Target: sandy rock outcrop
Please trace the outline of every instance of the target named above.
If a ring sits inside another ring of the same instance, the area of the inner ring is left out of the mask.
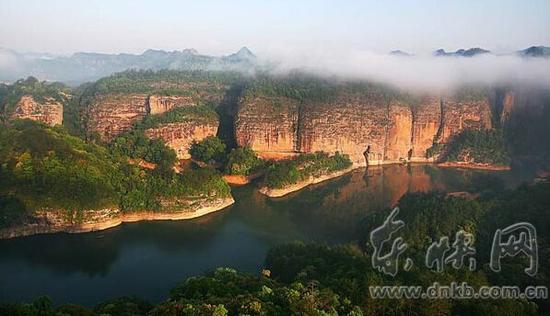
[[[176,152],[178,159],[190,159],[191,157],[188,151],[194,141],[200,141],[210,136],[214,136],[217,134],[218,126],[217,122],[208,124],[194,121],[187,122],[183,122],[164,124],[158,127],[148,129],[144,132],[148,137],[162,139],[167,146],[171,148]]]
[[[282,97],[273,98],[265,97],[252,97],[243,99],[240,103],[238,113],[235,120],[235,134],[237,143],[241,146],[247,146],[260,153],[279,153],[283,155],[286,153],[291,154],[296,151],[298,139],[297,130],[298,129],[299,103],[295,100]]]
[[[443,143],[447,142],[449,138],[460,133],[462,130],[469,129],[478,129],[482,128],[487,129],[491,129],[491,107],[488,98],[481,100],[462,100],[451,97],[445,97],[443,100],[443,129],[439,141]]]
[[[442,107],[440,98],[433,96],[425,96],[421,98],[420,103],[415,107],[413,109],[414,114],[412,136],[412,153],[411,160],[421,162],[426,161],[426,151],[434,144],[434,138],[436,138],[442,122],[441,111]]]
[[[104,141],[110,141],[119,135],[131,129],[133,124],[143,119],[148,113],[148,95],[144,94],[109,94],[98,96],[94,98],[88,110],[87,117],[87,132],[92,135],[95,134],[99,135],[100,139]]]
[[[330,153],[339,152],[348,154],[355,165],[365,165],[363,153],[369,146],[370,150],[369,160],[376,161],[382,161],[385,153],[386,124],[388,119],[387,110],[387,102],[378,96],[367,97],[362,95],[340,95],[335,100],[324,103],[313,103],[304,105],[300,119],[299,128],[300,145],[298,149],[301,152],[307,152],[324,151]]]
[[[51,98],[47,98],[44,102],[37,102],[31,95],[23,95],[15,107],[11,119],[28,119],[41,122],[51,126],[60,125],[63,123],[63,104]]]
[[[262,156],[268,154],[272,157],[278,153],[290,156],[300,153],[322,151],[330,153],[340,152],[349,155],[355,166],[361,166],[367,163],[363,153],[368,150],[368,165],[374,165],[409,161],[424,162],[431,161],[435,158],[427,158],[426,151],[436,143],[444,143],[465,129],[488,129],[492,127],[491,118],[492,113],[488,98],[479,100],[464,100],[453,97],[425,96],[409,102],[395,97],[389,97],[375,91],[363,93],[340,92],[328,101],[308,101],[302,103],[279,97],[256,96],[252,99],[242,99],[236,117],[235,135],[239,146],[249,146]]]
[[[170,96],[156,95],[152,95],[148,97],[147,110],[148,114],[154,115],[155,114],[159,114],[167,112],[177,107],[191,106],[195,106],[196,104],[191,96]]]

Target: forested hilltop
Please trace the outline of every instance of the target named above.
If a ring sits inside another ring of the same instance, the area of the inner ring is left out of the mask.
[[[292,243],[271,248],[267,256],[263,271],[256,274],[245,274],[229,268],[219,268],[205,274],[187,279],[173,288],[166,301],[154,304],[132,297],[118,298],[103,302],[91,309],[71,304],[55,306],[46,297],[29,304],[0,304],[0,314],[13,315],[261,315],[478,315],[545,315],[550,307],[547,300],[535,301],[503,299],[499,300],[461,299],[418,300],[396,299],[374,299],[368,290],[371,285],[417,285],[428,286],[435,282],[446,284],[452,281],[466,282],[475,288],[484,285],[547,285],[550,271],[543,263],[550,260],[548,249],[550,226],[548,211],[550,207],[550,183],[541,183],[534,185],[525,185],[513,190],[486,190],[477,198],[456,197],[439,192],[416,193],[405,195],[399,202],[400,212],[396,219],[406,222],[405,228],[399,234],[409,246],[406,253],[416,263],[409,272],[400,270],[395,277],[386,276],[373,268],[371,260],[373,249],[369,241],[369,234],[375,227],[379,227],[390,213],[389,209],[377,211],[368,215],[356,225],[357,242],[329,247],[319,244]],[[528,221],[536,227],[540,252],[539,271],[536,277],[530,277],[522,270],[530,265],[525,256],[503,259],[501,273],[490,271],[488,263],[493,234],[497,228],[504,228],[520,221]],[[475,236],[477,268],[472,272],[465,266],[457,270],[448,263],[441,274],[433,271],[421,264],[430,239],[437,240],[443,236],[453,236],[460,228]]]

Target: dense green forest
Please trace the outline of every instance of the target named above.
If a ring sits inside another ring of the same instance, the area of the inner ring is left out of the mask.
[[[128,70],[98,80],[91,88],[90,93],[96,94],[119,93],[143,93],[167,95],[197,95],[199,87],[210,92],[224,92],[227,85],[243,80],[243,75],[237,72],[194,71],[185,71],[163,70],[156,71],[148,70]]]
[[[194,160],[207,164],[216,165],[226,174],[247,176],[253,173],[260,172],[266,167],[266,162],[259,158],[251,148],[246,147],[228,148],[224,142],[219,138],[215,136],[210,136],[199,142],[194,142],[189,151]]]
[[[276,162],[269,166],[266,172],[265,181],[268,188],[282,188],[288,185],[294,184],[311,176],[318,176],[351,167],[352,163],[347,155],[343,155],[338,152],[331,156],[323,152],[314,152],[316,153],[303,154],[292,160]]]
[[[219,138],[215,136],[210,136],[198,142],[193,142],[190,148],[189,152],[191,156],[194,160],[206,163],[213,163],[223,164],[227,159],[226,155],[227,153],[227,149],[225,143]]]
[[[509,165],[511,161],[511,156],[505,139],[502,130],[498,129],[486,130],[476,130],[470,129],[464,131],[450,139],[449,143],[442,145],[436,144],[427,151],[427,155],[431,156],[437,152],[441,153],[440,160],[453,162],[453,161],[476,163],[482,163],[500,165]]]
[[[549,285],[550,269],[544,262],[549,262],[550,222],[548,214],[550,207],[550,183],[541,183],[534,185],[525,185],[513,190],[499,189],[485,192],[477,198],[452,197],[440,192],[414,193],[405,195],[398,203],[401,210],[396,219],[404,221],[405,227],[397,233],[409,246],[405,254],[414,260],[415,264],[410,271],[401,270],[394,278],[378,272],[372,267],[371,256],[373,250],[369,242],[369,233],[382,223],[391,210],[380,210],[367,215],[357,225],[357,243],[331,246],[320,244],[298,242],[276,246],[268,252],[263,272],[256,275],[241,273],[229,268],[219,268],[205,274],[187,279],[173,288],[167,300],[158,304],[150,304],[136,298],[119,298],[100,303],[93,310],[74,305],[53,306],[47,298],[40,298],[30,304],[0,304],[0,314],[21,315],[143,315],[366,315],[544,315],[549,309],[548,301],[459,299],[418,300],[402,299],[375,299],[370,295],[369,285],[417,285],[428,286],[435,282],[446,285],[452,281],[465,282],[475,287],[483,285]],[[528,264],[523,256],[503,260],[501,273],[492,272],[487,265],[494,231],[498,228],[503,228],[520,221],[531,222],[536,228],[540,252],[538,276],[530,277],[522,271]],[[465,267],[455,270],[449,263],[441,274],[423,266],[423,256],[430,242],[444,236],[453,236],[460,229],[473,233],[478,268],[472,271]]]
[[[321,77],[311,74],[295,71],[283,76],[280,76],[264,73],[257,75],[254,79],[248,82],[244,93],[244,97],[252,97],[261,95],[275,97],[280,96],[294,99],[302,103],[309,102],[329,102],[335,99],[339,95],[344,93],[368,95],[372,94],[380,96],[387,100],[392,98],[413,101],[414,97],[404,92],[384,84],[358,80],[351,81],[336,77]]]
[[[257,156],[255,152],[251,148],[247,147],[240,147],[238,148],[233,148],[228,155],[226,164],[225,169],[225,173],[235,175],[239,175],[248,176],[255,173],[260,172],[265,168],[265,162]]]
[[[71,135],[62,127],[51,128],[38,123],[26,120],[12,122],[8,125],[1,125],[0,132],[0,203],[10,206],[1,209],[0,224],[4,226],[23,219],[29,212],[39,208],[78,210],[118,207],[125,211],[162,209],[161,199],[176,198],[221,197],[229,195],[229,187],[221,178],[219,172],[212,170],[190,170],[178,175],[174,171],[175,153],[160,141],[150,140],[139,134],[132,134],[126,138],[120,138],[110,148],[86,142],[79,138]],[[155,170],[144,170],[128,163],[128,157],[143,157],[157,163]]]

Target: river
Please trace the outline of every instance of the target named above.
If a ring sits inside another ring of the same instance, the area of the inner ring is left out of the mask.
[[[425,191],[435,189],[445,191],[482,190],[488,186],[514,187],[533,178],[528,172],[508,171],[493,172],[439,168],[432,165],[390,166],[371,168],[367,171],[360,169],[341,177],[309,187],[279,199],[270,199],[258,193],[254,184],[232,188],[236,203],[221,211],[194,220],[128,223],[105,231],[79,234],[62,233],[32,236],[0,241],[0,301],[16,302],[29,301],[41,295],[47,295],[56,303],[76,303],[91,306],[105,299],[134,295],[156,303],[167,298],[170,289],[186,278],[222,266],[252,273],[260,273],[267,250],[274,245],[295,240],[325,242],[329,244],[351,242],[355,237],[356,225],[368,212],[394,205],[405,192]]]

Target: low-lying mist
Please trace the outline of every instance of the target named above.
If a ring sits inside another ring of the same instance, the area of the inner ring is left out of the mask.
[[[379,54],[363,51],[354,51],[347,53],[310,52],[303,54],[274,53],[269,59],[276,61],[275,72],[282,74],[292,70],[302,70],[322,76],[335,76],[343,79],[376,81],[392,85],[402,89],[425,93],[443,93],[452,91],[454,88],[465,85],[526,85],[550,90],[550,58],[535,58],[516,55],[500,55],[484,54],[471,57],[441,56],[422,55],[418,56],[406,56],[386,54]]]

